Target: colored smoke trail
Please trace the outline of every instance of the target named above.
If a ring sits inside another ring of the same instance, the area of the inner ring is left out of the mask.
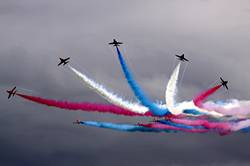
[[[241,129],[241,132],[246,133],[250,132],[250,127],[245,127],[247,128]]]
[[[27,100],[35,102],[41,104],[53,107],[55,107],[70,110],[79,110],[93,112],[93,111],[105,113],[111,113],[120,115],[133,116],[150,116],[153,115],[149,112],[148,112],[144,114],[136,113],[126,109],[113,105],[101,104],[89,103],[87,102],[79,103],[64,101],[60,101],[48,99],[27,95],[21,94],[19,93],[15,95],[17,95]]]
[[[246,119],[248,120],[243,120],[238,122],[232,126],[232,130],[235,131],[244,130],[244,129],[249,127],[250,125],[250,119]]]
[[[193,126],[181,124],[172,122],[169,120],[157,120],[156,122],[162,123],[163,124],[168,125],[179,128],[186,129],[195,129],[193,128],[197,127],[197,128],[201,126],[195,126],[195,127]]]
[[[206,129],[187,129],[174,126],[168,125],[169,124],[155,123],[151,123],[147,124],[139,124],[142,126],[154,129],[168,130],[179,131],[190,133],[205,133],[210,131]]]
[[[87,121],[79,121],[80,125],[87,126],[88,126],[111,129],[120,131],[135,132],[139,131],[140,132],[179,132],[183,131],[185,132],[189,132],[193,133],[194,132],[198,133],[207,132],[207,130],[198,130],[200,129],[194,130],[189,130],[189,131],[182,129],[180,129],[176,127],[159,124],[143,124],[139,123],[138,125],[130,124],[119,124],[108,122]]]
[[[111,129],[120,131],[137,132],[135,131],[146,132],[160,132],[160,130],[156,129],[149,128],[137,125],[129,124],[117,124],[109,122],[105,122],[89,121],[80,121],[80,125],[87,126],[89,126],[103,128]]]
[[[116,95],[112,92],[108,91],[104,86],[98,83],[97,83],[88,77],[83,73],[80,72],[71,66],[69,66],[69,69],[86,85],[91,89],[98,93],[101,96],[108,101],[113,104],[132,111],[136,113],[145,114],[147,111],[148,113],[148,108],[143,106],[138,103],[134,103],[127,101]],[[172,101],[174,101],[174,94],[172,93],[173,94],[168,93],[168,92],[175,91],[174,89],[177,89],[176,84],[174,84],[170,83],[172,84],[168,86],[166,92],[167,90],[166,95],[170,96],[172,97],[168,97],[173,99]],[[170,80],[177,80],[178,78],[179,69],[179,65],[177,65],[176,69],[175,69],[170,78]],[[174,108],[179,112],[186,108],[183,107]],[[166,106],[164,105],[160,105],[158,106],[163,108]],[[170,82],[174,82],[176,81],[172,81]],[[191,107],[194,108],[194,106]]]
[[[214,116],[222,116],[222,115],[214,111],[208,111],[204,109],[202,109],[196,106],[193,101],[177,103],[175,103],[175,96],[177,92],[177,83],[179,74],[180,66],[181,62],[179,62],[172,74],[167,85],[165,96],[166,104],[167,108],[169,109],[172,114],[177,115],[184,113],[186,113],[182,111],[189,109],[190,110],[195,110],[195,112],[199,114],[196,115],[202,114],[205,113],[203,114]],[[193,115],[195,116],[194,113]]]
[[[204,92],[199,95],[193,100],[195,105],[198,107],[202,107],[202,102],[209,96],[216,92],[222,85],[218,85]]]
[[[192,116],[206,115],[214,117],[220,117],[224,116],[222,114],[212,110],[208,110],[203,108],[200,108],[195,105],[193,101],[184,101],[180,103],[176,103],[175,109],[179,110],[183,110],[184,115],[185,114],[194,115]]]
[[[234,123],[218,122],[205,122],[209,124],[203,125],[206,123],[202,122],[197,122],[196,126],[200,124],[197,123],[199,123],[205,127],[203,128],[195,128],[193,127],[189,128],[185,128],[176,126],[172,126],[170,122],[170,124],[165,123],[167,124],[157,122],[144,124],[142,123],[138,123],[138,125],[130,124],[119,124],[108,122],[87,121],[79,121],[80,125],[87,126],[88,126],[111,129],[121,131],[134,132],[138,131],[143,132],[176,132],[197,133],[206,133],[214,131],[217,131],[221,136],[226,135],[231,133],[231,131],[235,131],[250,132],[249,125],[250,127],[250,120],[245,120],[238,122]]]
[[[190,120],[186,115],[178,116],[172,115],[167,118],[171,121],[164,120],[156,121],[161,123],[148,126],[144,125],[138,125],[140,126],[135,125],[123,124],[116,124],[105,122],[88,122],[83,124],[85,125],[99,127],[103,128],[107,128],[124,131],[130,131],[153,132],[158,132],[162,131],[167,132],[172,132],[179,131],[195,133],[201,133],[215,130],[219,132],[220,134],[224,135],[229,133],[232,131],[240,131],[249,132],[248,128],[250,125],[250,120],[243,120],[235,122],[219,122],[221,121],[215,122],[211,122],[204,119],[200,119],[200,117],[195,117],[197,118]],[[153,116],[149,111],[145,115],[132,112],[113,105],[100,104],[88,103],[75,103],[63,101],[59,101],[41,98],[22,94],[18,93],[17,95],[23,98],[31,101],[49,106],[66,109],[71,110],[80,110],[93,112],[94,111],[105,113],[105,112],[112,113],[120,115],[133,116]]]
[[[170,124],[169,125],[173,126],[182,124],[185,125],[184,128],[187,126],[193,126],[191,127],[197,126],[201,126],[211,131],[215,131],[214,130],[218,132],[222,135],[225,135],[230,133],[233,131],[238,131],[249,132],[248,129],[250,126],[250,119],[236,120],[227,120],[221,121],[221,119],[216,119],[213,121],[208,121],[210,120],[196,118],[194,119],[189,119],[186,117],[184,118],[173,118],[169,119],[170,121],[175,123],[174,125]]]
[[[120,51],[118,47],[116,47],[117,55],[118,53],[118,58],[122,68],[124,74],[130,87],[139,101],[153,113],[154,115],[159,116],[163,116],[167,114],[170,114],[169,110],[166,108],[161,108],[157,105],[149,100],[149,99],[142,90],[134,79]]]
[[[169,109],[171,113],[176,115],[182,113],[182,110],[178,109],[175,109],[175,98],[177,91],[177,83],[179,74],[180,66],[181,62],[179,62],[170,78],[166,88],[165,97],[166,105],[168,109]]]
[[[241,118],[249,118],[250,116],[250,101],[241,101],[234,99],[232,100],[230,100],[224,103],[224,102],[217,103],[210,101],[203,103],[202,107],[205,109],[210,110],[212,110],[227,116],[231,116]]]
[[[220,122],[220,121],[218,122],[214,121],[216,122],[209,121],[205,119],[189,119],[185,118],[187,119],[182,118],[182,119],[173,118],[169,120],[177,124],[182,124],[190,126],[202,126],[207,129],[211,130],[215,130],[222,134],[227,134],[231,132],[231,127],[232,129],[231,125],[232,127],[231,123],[227,122]]]
[[[143,114],[147,112],[148,110],[148,108],[141,105],[137,103],[132,103],[124,100],[120,97],[119,97],[115,94],[109,91],[100,84],[97,83],[89,78],[84,74],[80,72],[74,68],[69,65],[69,69],[75,73],[78,78],[92,90],[93,90],[108,101],[113,104],[132,111],[136,113],[140,113]]]

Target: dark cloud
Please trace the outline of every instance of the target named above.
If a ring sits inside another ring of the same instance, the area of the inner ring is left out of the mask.
[[[42,0],[38,1],[26,0],[0,1],[0,14],[1,26],[0,51],[1,59],[0,71],[1,87],[2,91],[14,85],[31,90],[33,94],[59,99],[66,99],[74,101],[89,101],[106,102],[81,84],[73,74],[65,68],[57,68],[58,57],[71,57],[71,64],[88,75],[116,92],[129,99],[134,99],[125,80],[122,75],[118,61],[111,49],[107,44],[113,37],[125,42],[123,49],[124,54],[138,81],[154,100],[164,98],[164,91],[168,78],[174,67],[175,62],[173,55],[184,53],[192,61],[188,66],[178,92],[179,101],[188,99],[206,88],[221,75],[230,81],[230,93],[221,92],[213,98],[221,98],[236,97],[242,99],[248,99],[250,90],[248,73],[249,63],[249,40],[250,42],[249,4],[247,0],[234,1],[230,0],[217,1],[213,0],[193,0],[189,1],[175,0],[143,0],[130,1],[112,0],[101,1],[95,0],[78,0],[74,1],[58,0]],[[250,162],[249,153],[248,135],[238,134],[222,137],[212,134],[178,134],[126,133],[88,127],[81,127],[72,125],[72,121],[76,119],[134,123],[148,119],[142,118],[119,117],[107,114],[72,112],[51,108],[24,101],[17,97],[10,100],[6,99],[5,93],[0,96],[1,107],[0,126],[0,165],[10,166],[21,165],[161,165],[181,166],[186,165],[202,165],[206,166],[229,165],[245,166]]]

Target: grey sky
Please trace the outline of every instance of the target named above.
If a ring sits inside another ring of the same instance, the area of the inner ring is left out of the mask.
[[[211,99],[223,99],[230,98],[249,99],[250,81],[249,73],[250,31],[250,2],[246,0],[141,0],[76,0],[72,1],[62,0],[0,0],[0,57],[0,78],[2,82],[1,88],[3,92],[14,85],[32,90],[33,94],[56,99],[65,99],[75,101],[95,101],[104,103],[104,100],[81,84],[72,73],[65,68],[57,68],[58,57],[71,57],[71,65],[75,67],[97,81],[128,99],[134,98],[123,76],[116,56],[107,43],[115,38],[124,42],[122,50],[129,65],[138,81],[153,100],[163,100],[166,83],[176,63],[174,55],[184,53],[191,61],[186,70],[183,80],[179,85],[178,100],[190,100],[194,95],[207,88],[221,76],[229,80],[230,91],[225,93],[223,89]],[[164,165],[169,164],[174,166],[185,165],[240,165],[244,166],[249,164],[249,135],[235,134],[225,137],[215,135],[167,134],[125,133],[88,127],[80,128],[71,124],[74,119],[92,120],[99,120],[117,122],[135,122],[145,119],[137,118],[121,117],[105,114],[94,114],[79,112],[69,112],[62,110],[54,109],[24,101],[17,97],[10,100],[6,100],[6,93],[1,93],[0,100],[1,104],[0,127],[0,165],[125,165]]]

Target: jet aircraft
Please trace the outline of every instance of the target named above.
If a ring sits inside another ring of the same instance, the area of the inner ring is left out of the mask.
[[[81,121],[79,120],[77,120],[72,123],[74,124],[80,124]]]
[[[110,42],[109,45],[112,45],[116,47],[120,46],[120,45],[124,43],[120,42],[119,42],[114,39],[113,38],[113,42]]]
[[[181,55],[175,55],[179,60],[184,62],[185,61],[190,61],[184,57],[184,54]]]
[[[12,98],[11,97],[12,95],[12,97],[16,94],[17,90],[16,89],[16,85],[12,90],[8,90],[6,91],[8,94],[8,99]]]
[[[63,65],[67,65],[66,64],[70,62],[68,60],[71,58],[69,57],[64,59],[62,58],[58,58],[60,59],[60,63],[57,65],[59,66],[63,64]]]
[[[228,91],[228,85],[227,87],[228,81],[223,80],[220,76],[221,84],[221,85],[227,89]]]

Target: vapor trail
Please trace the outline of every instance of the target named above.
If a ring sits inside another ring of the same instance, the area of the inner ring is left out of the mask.
[[[182,113],[182,110],[178,109],[175,109],[175,98],[177,91],[177,84],[179,73],[180,66],[181,62],[179,62],[170,78],[166,88],[165,97],[165,98],[167,109],[168,107],[171,113],[176,115]]]
[[[118,53],[118,58],[122,68],[124,74],[130,87],[137,98],[142,104],[143,105],[149,109],[154,115],[159,116],[163,116],[167,114],[171,114],[167,108],[161,108],[156,104],[150,101],[150,99],[148,98],[140,87],[134,79],[131,72],[130,71],[120,51],[118,47],[116,47],[117,55]]]
[[[147,112],[148,110],[148,108],[141,105],[137,103],[133,103],[123,100],[123,99],[112,92],[109,91],[104,87],[100,84],[97,83],[89,78],[84,74],[80,72],[74,68],[69,65],[69,69],[75,73],[78,78],[91,89],[107,100],[111,103],[113,104],[129,110],[134,111],[132,112],[143,114]]]
[[[198,107],[202,107],[202,102],[209,96],[216,92],[222,85],[218,85],[214,87],[204,92],[203,92],[199,95],[193,100],[195,105]]]
[[[111,113],[120,115],[133,116],[150,116],[153,115],[149,112],[142,114],[130,111],[131,110],[124,109],[120,107],[114,105],[100,104],[91,103],[85,102],[80,103],[64,101],[60,101],[38,97],[34,96],[26,95],[18,93],[17,95],[27,100],[35,102],[41,104],[53,107],[65,109],[70,110],[78,110],[91,112],[96,111],[94,112]]]

